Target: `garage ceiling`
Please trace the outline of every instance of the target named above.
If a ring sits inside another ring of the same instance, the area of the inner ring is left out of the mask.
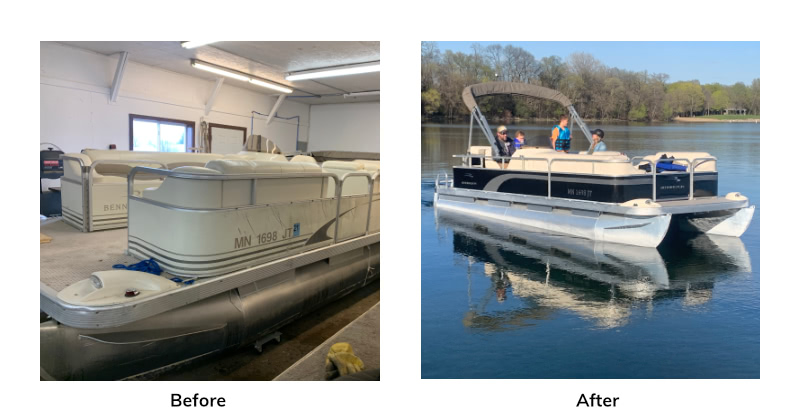
[[[145,41],[69,41],[64,44],[106,55],[114,55],[126,50],[129,54],[129,60],[179,73],[214,81],[217,75],[193,68],[190,64],[191,59],[198,59],[292,87],[294,91],[290,96],[293,101],[309,104],[368,102],[379,100],[379,96],[345,97],[341,94],[380,90],[380,76],[379,72],[354,75],[297,81],[292,82],[285,80],[287,73],[319,68],[376,61],[380,61],[380,42],[276,42],[252,41],[236,42],[232,41],[218,42],[192,49],[186,49],[180,46],[180,41],[163,41],[159,42]],[[269,90],[242,81],[226,78],[225,83],[257,92],[271,94]]]

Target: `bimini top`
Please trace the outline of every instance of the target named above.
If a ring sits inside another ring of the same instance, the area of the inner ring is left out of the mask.
[[[558,91],[540,86],[523,83],[505,82],[489,82],[471,85],[465,88],[462,93],[462,99],[470,111],[477,107],[476,98],[483,96],[499,94],[513,94],[541,98],[555,101],[560,103],[566,107],[572,105],[571,101],[564,95]]]

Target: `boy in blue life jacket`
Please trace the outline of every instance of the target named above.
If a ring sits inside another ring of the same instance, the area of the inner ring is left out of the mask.
[[[567,126],[569,118],[565,115],[561,115],[559,119],[559,124],[553,127],[551,135],[551,142],[554,150],[566,153],[570,150],[571,133]]]
[[[519,149],[523,147],[525,144],[525,133],[522,131],[516,131],[515,135],[514,142],[515,149]]]

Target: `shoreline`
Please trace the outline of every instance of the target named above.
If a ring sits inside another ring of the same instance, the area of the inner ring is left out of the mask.
[[[680,122],[695,123],[693,122],[702,123],[760,123],[760,119],[749,119],[727,120],[713,119],[709,118],[697,117],[676,117],[672,119],[675,122]]]

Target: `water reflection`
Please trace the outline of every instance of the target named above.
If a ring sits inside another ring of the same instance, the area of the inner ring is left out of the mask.
[[[741,239],[709,235],[687,236],[673,231],[657,249],[598,242],[543,232],[525,231],[509,224],[459,217],[436,211],[437,234],[452,232],[453,252],[467,261],[467,294],[468,308],[461,323],[469,329],[481,331],[500,331],[528,327],[554,317],[558,311],[567,311],[592,323],[596,328],[605,329],[621,327],[628,323],[634,306],[643,304],[652,312],[654,302],[660,300],[678,300],[686,308],[701,308],[711,300],[715,281],[722,276],[734,273],[749,273],[751,269],[750,257]],[[512,297],[524,304],[503,306]],[[484,279],[489,279],[488,287]]]

